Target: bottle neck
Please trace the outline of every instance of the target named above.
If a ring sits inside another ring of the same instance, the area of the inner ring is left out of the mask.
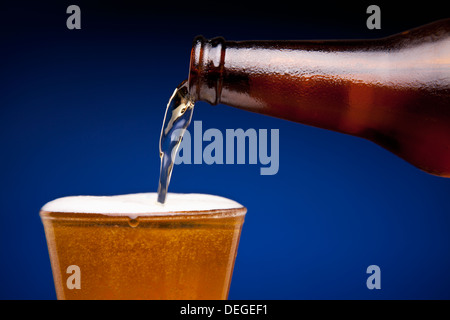
[[[225,54],[225,40],[221,37],[219,37],[208,40],[201,36],[197,36],[194,40],[191,52],[190,63],[190,69],[188,82],[189,84],[189,91],[191,98],[195,101],[204,101],[214,105],[220,103],[221,90],[222,86]]]
[[[367,77],[375,70],[381,70],[378,62],[382,60],[388,41],[382,42],[375,40],[337,41],[226,41],[221,37],[214,38],[209,40],[199,35],[194,40],[190,58],[189,91],[192,99],[196,101],[203,101],[213,105],[220,103],[256,112],[268,104],[274,105],[270,97],[265,95],[271,93],[273,98],[280,99],[279,95],[285,95],[284,90],[289,88],[289,83],[293,81],[297,83],[294,89],[301,85],[304,90],[309,87],[303,82],[320,79],[322,84],[326,82],[330,84],[337,80],[341,80],[364,76],[360,71],[365,67]],[[294,96],[293,92],[288,92],[288,96]],[[366,65],[370,62],[371,66]]]
[[[348,131],[341,126],[342,114],[351,110],[359,110],[364,106],[367,110],[377,108],[382,99],[391,100],[390,96],[399,92],[422,90],[429,91],[448,88],[448,82],[442,80],[439,70],[446,70],[450,45],[450,19],[434,23],[383,39],[366,40],[288,41],[226,41],[221,37],[208,40],[201,36],[195,38],[191,53],[189,80],[189,91],[193,101],[204,101],[214,105],[220,103],[242,109],[339,131],[355,134],[353,127]],[[352,121],[356,126],[367,125],[367,119],[352,117]]]
[[[442,66],[436,65],[448,58],[447,48],[450,31],[450,19],[446,19],[382,39],[368,40],[286,41],[225,41],[221,36],[208,40],[201,35],[194,39],[190,57],[189,90],[192,98],[197,101],[204,101],[214,105],[220,103],[256,112],[264,104],[271,103],[264,93],[270,92],[276,96],[285,89],[289,89],[289,83],[296,80],[305,92],[319,79],[322,85],[360,84],[404,87],[408,85],[408,80],[414,79],[415,85],[424,86],[436,75],[425,74],[423,70],[435,70]],[[293,96],[292,90],[288,95]]]

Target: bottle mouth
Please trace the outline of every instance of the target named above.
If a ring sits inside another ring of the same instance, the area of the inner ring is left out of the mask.
[[[215,105],[219,103],[222,84],[222,77],[225,54],[225,41],[223,37],[218,37],[211,39],[207,39],[200,35],[194,38],[194,39],[191,51],[189,76],[188,81],[190,97],[195,101],[201,100],[209,103]]]

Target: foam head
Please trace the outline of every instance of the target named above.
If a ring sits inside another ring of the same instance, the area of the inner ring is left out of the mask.
[[[133,194],[110,196],[72,196],[60,198],[49,202],[42,207],[41,211],[52,212],[85,213],[102,214],[116,216],[128,216],[132,217],[141,216],[164,215],[182,213],[197,214],[205,211],[214,210],[235,209],[244,208],[242,205],[232,200],[219,196],[204,194],[196,194],[192,193],[188,194],[169,193],[166,201],[164,205],[157,202],[157,193],[138,193]]]

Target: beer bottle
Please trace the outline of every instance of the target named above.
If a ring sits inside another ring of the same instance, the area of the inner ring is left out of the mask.
[[[425,171],[438,176],[450,177],[450,18],[382,39],[365,40],[289,41],[226,41],[222,38],[207,40],[201,36],[195,38],[192,48],[188,83],[190,97],[195,101],[205,101],[213,105],[220,103],[242,109],[365,138],[376,143]]]

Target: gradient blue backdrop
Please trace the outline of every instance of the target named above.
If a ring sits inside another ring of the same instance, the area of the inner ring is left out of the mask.
[[[132,1],[48,1],[44,3],[17,1],[0,6],[0,144],[1,148],[0,167],[0,299],[55,299],[55,293],[43,228],[38,213],[42,205],[57,197],[82,194],[103,195],[156,191],[159,172],[158,141],[165,105],[174,88],[187,77],[192,39],[199,34],[209,37],[222,36],[231,40],[260,39],[304,39],[373,38],[390,35],[446,16],[444,10],[428,1],[416,7],[410,1],[399,9],[379,0],[382,11],[382,30],[368,30],[365,25],[367,7],[371,2],[329,4],[325,2],[310,4],[283,1],[246,3],[239,1],[140,4]],[[169,191],[214,193],[237,200],[248,208],[231,287],[229,299],[450,299],[450,180],[425,174],[373,143],[353,137],[246,112],[221,105],[214,107],[198,102],[193,119],[203,121],[203,128],[280,129],[280,170],[276,176],[259,176],[259,165],[183,165],[175,167]],[[82,13],[81,30],[67,30],[65,9],[71,4],[79,4]],[[373,263],[381,267],[381,290],[368,290],[366,268]]]

